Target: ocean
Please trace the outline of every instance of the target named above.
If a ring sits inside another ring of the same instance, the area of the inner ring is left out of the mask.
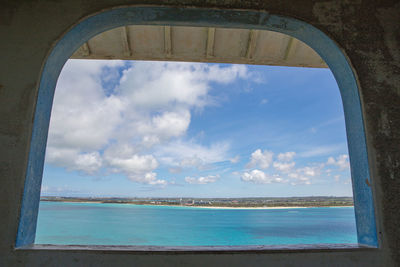
[[[141,245],[164,246],[179,246],[274,245],[297,244],[346,243],[357,243],[356,227],[353,207],[316,208],[273,209],[217,209],[186,207],[175,207],[123,204],[81,203],[51,202],[41,202],[40,204],[35,244],[83,245]]]

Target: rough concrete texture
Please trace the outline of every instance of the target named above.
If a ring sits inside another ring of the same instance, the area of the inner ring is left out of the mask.
[[[127,26],[119,27],[100,33],[83,44],[71,57],[75,59],[106,59],[139,60],[178,61],[227,63],[284,66],[327,68],[326,64],[312,48],[300,41],[285,34],[264,30],[237,29],[206,27],[194,27],[147,25],[129,25]]]
[[[228,266],[278,265],[289,266],[396,266],[400,265],[400,196],[400,26],[400,3],[396,1],[363,1],[359,0],[327,1],[300,1],[296,0],[280,1],[258,0],[236,1],[192,0],[146,1],[110,0],[18,1],[3,0],[0,4],[0,142],[0,266],[119,266],[146,265],[153,266],[172,265],[209,266],[213,265]],[[376,249],[347,250],[244,252],[129,252],[123,251],[14,249],[22,197],[37,90],[42,68],[51,49],[60,37],[79,21],[102,10],[125,5],[161,5],[165,6],[252,10],[261,10],[305,21],[321,30],[337,42],[349,59],[358,78],[365,124],[372,185],[374,192],[380,247]]]

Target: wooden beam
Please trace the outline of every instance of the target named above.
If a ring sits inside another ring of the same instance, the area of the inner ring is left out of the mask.
[[[122,27],[121,38],[123,50],[124,56],[126,56],[128,57],[132,55],[131,49],[130,48],[128,30],[127,26],[123,26],[125,27]]]
[[[207,41],[206,53],[206,57],[210,58],[213,57],[214,57],[214,50],[215,32],[215,28],[208,28]]]
[[[251,59],[255,56],[254,55],[256,49],[259,33],[259,31],[257,30],[250,30],[249,37],[249,39],[246,53],[246,57],[247,59]]]
[[[172,53],[172,46],[171,27],[169,26],[164,26],[164,50],[166,57],[171,57]]]

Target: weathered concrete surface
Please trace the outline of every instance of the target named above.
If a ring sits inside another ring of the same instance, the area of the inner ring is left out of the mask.
[[[281,33],[264,30],[257,30],[214,27],[191,27],[147,25],[128,25],[103,32],[84,43],[71,57],[75,59],[103,59],[177,61],[227,63],[305,67],[327,68],[326,64],[312,48],[297,39]]]
[[[208,265],[263,265],[307,266],[318,265],[341,266],[395,266],[400,264],[400,196],[400,26],[400,3],[396,1],[362,1],[358,0],[328,1],[237,1],[189,0],[151,1],[103,0],[92,1],[84,0],[54,1],[4,1],[0,3],[0,212],[0,266],[63,266],[78,265],[82,266],[181,265],[203,266]],[[366,131],[380,242],[380,248],[375,250],[345,251],[285,252],[229,253],[221,254],[209,252],[199,253],[192,252],[180,253],[147,253],[116,251],[74,251],[18,250],[14,249],[26,169],[34,108],[40,74],[47,55],[58,39],[75,24],[87,16],[115,6],[145,4],[185,7],[261,10],[302,20],[320,29],[337,42],[349,59],[358,77]]]

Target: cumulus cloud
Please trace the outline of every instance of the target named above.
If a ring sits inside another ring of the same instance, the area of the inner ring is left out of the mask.
[[[322,169],[324,168],[324,164],[320,164],[316,166],[308,166],[296,169],[289,173],[288,172],[288,176],[291,180],[291,184],[294,185],[300,184],[304,184],[308,185],[311,184],[313,179],[318,178],[321,174]]]
[[[232,82],[238,78],[247,78],[247,67],[240,65],[233,65],[229,67],[221,67],[218,65],[212,65],[187,63],[153,62],[138,62],[125,72],[121,80],[120,90],[126,95],[135,106],[145,108],[161,108],[189,106],[203,107],[212,100],[208,94],[210,87],[209,83],[213,82],[225,84]]]
[[[295,166],[295,162],[274,162],[273,165],[274,168],[279,171],[284,172],[288,172]]]
[[[271,176],[260,170],[256,169],[253,170],[249,172],[244,172],[241,176],[241,180],[246,182],[250,182],[258,184],[263,184],[278,183],[282,183],[286,182],[284,179],[277,175],[273,175]]]
[[[76,149],[64,148],[59,148],[57,149],[53,147],[48,147],[46,154],[46,161],[60,167],[64,167],[69,170],[73,170],[82,171],[88,174],[93,174],[99,170],[102,167],[103,163],[100,155],[97,151],[93,152],[80,152]]]
[[[161,114],[150,117],[146,121],[143,116],[142,118],[138,118],[134,121],[132,121],[129,127],[129,130],[135,131],[135,135],[141,136],[141,140],[143,145],[147,147],[152,147],[153,145],[161,143],[170,139],[174,137],[178,137],[184,135],[188,128],[190,123],[190,112],[187,110],[183,110],[181,111],[165,112]]]
[[[304,184],[308,185],[311,184],[313,179],[318,177],[321,173],[322,165],[318,166],[314,166],[312,167],[308,166],[292,170],[293,171],[287,172],[282,171],[279,173],[269,174],[263,171],[256,169],[251,171],[243,172],[241,175],[241,180],[245,182],[250,182],[259,184],[282,183],[289,183],[292,185]]]
[[[166,181],[161,179],[157,179],[157,175],[154,171],[159,165],[158,161],[153,155],[149,154],[145,154],[143,155],[139,154],[139,151],[135,150],[133,146],[129,144],[112,144],[103,152],[103,161],[109,170],[115,173],[121,173],[125,175],[129,179],[134,182],[155,185],[165,185],[168,183]]]
[[[211,88],[210,83],[228,84],[236,80],[248,77],[247,67],[238,65],[228,66],[186,63],[140,62],[128,63],[121,61],[91,61],[69,60],[60,75],[57,85],[51,119],[46,156],[47,163],[73,170],[93,174],[102,170],[121,173],[134,182],[158,185],[167,185],[167,180],[157,178],[156,170],[160,165],[169,163],[176,170],[190,166],[199,167],[229,159],[227,152],[229,144],[212,144],[206,147],[194,141],[185,141],[185,136],[191,121],[191,112],[195,109],[201,109],[208,105],[213,105],[217,102],[209,94]]]
[[[349,162],[348,159],[348,155],[344,154],[341,155],[336,158],[336,159],[332,157],[329,157],[326,163],[328,165],[333,165],[337,167],[342,171],[350,168]]]
[[[108,158],[108,161],[109,165],[117,170],[121,170],[127,173],[132,175],[136,174],[145,173],[149,171],[151,171],[157,168],[158,167],[158,163],[156,159],[151,155],[132,155],[131,157],[127,158],[113,157],[115,158]]]
[[[247,168],[251,168],[258,167],[262,169],[267,169],[271,164],[273,160],[273,152],[265,150],[263,151],[260,150],[262,149],[258,149],[252,153],[251,156],[250,161],[246,166]]]
[[[196,177],[185,177],[185,181],[190,184],[204,184],[213,183],[217,181],[220,177],[219,175],[209,175],[207,176],[195,178]]]
[[[316,179],[320,178],[322,171],[325,167],[325,163],[317,163],[302,167],[295,168],[296,164],[293,159],[297,153],[292,151],[290,152],[280,153],[276,156],[271,152],[267,150],[262,151],[258,149],[251,154],[251,161],[247,164],[246,168],[256,168],[250,171],[245,171],[240,174],[242,182],[251,182],[260,184],[277,183],[289,183],[293,185],[304,184],[311,184]],[[274,170],[269,170],[268,172],[257,169],[256,167],[266,169],[272,164]]]
[[[230,144],[226,142],[217,142],[205,145],[194,139],[189,139],[187,135],[194,111],[198,112],[208,106],[217,104],[218,100],[213,97],[211,83],[228,84],[240,79],[252,77],[246,67],[238,65],[227,66],[186,63],[138,62],[128,63],[121,61],[86,61],[72,60],[67,62],[59,78],[55,95],[46,153],[46,162],[73,171],[94,175],[99,172],[124,174],[131,181],[139,183],[164,186],[168,184],[167,178],[157,174],[158,168],[165,167],[172,173],[179,173],[187,169],[206,170],[218,163],[227,162],[234,164],[240,162],[240,156],[229,155]],[[237,172],[243,181],[261,184],[276,183],[309,184],[320,176],[324,165],[313,165],[297,168],[294,159],[297,154],[291,151],[274,155],[272,151],[257,149],[251,155],[245,171]],[[335,166],[341,171],[349,168],[348,155],[328,158],[326,165]],[[310,157],[327,154],[337,150],[337,146],[325,146],[298,154],[302,157]],[[196,177],[186,176],[185,181],[192,184],[205,184],[217,181],[219,174]]]
[[[288,152],[284,153],[279,153],[277,157],[279,161],[291,161],[294,157],[296,154],[296,152]]]
[[[120,66],[123,62],[110,62],[104,61],[88,62],[68,61],[59,78],[55,94],[51,118],[48,144],[51,146],[62,146],[70,148],[98,149],[104,146],[107,142],[108,137],[112,134],[114,128],[120,121],[120,113],[122,106],[121,100],[114,96],[109,97],[105,97],[100,76],[102,68],[109,66]]]
[[[167,181],[162,179],[157,179],[157,173],[152,172],[148,172],[143,175],[138,175],[132,174],[134,175],[128,175],[128,177],[131,181],[148,184],[153,185],[160,185],[164,186],[167,185]]]

